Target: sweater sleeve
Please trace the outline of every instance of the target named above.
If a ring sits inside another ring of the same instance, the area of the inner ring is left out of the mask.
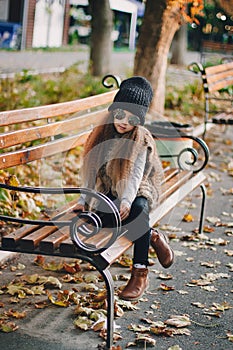
[[[79,204],[84,206],[86,201],[86,194],[82,193],[81,194],[77,202]],[[87,179],[86,178],[83,184],[83,187],[86,188],[91,188],[91,187],[88,183]]]
[[[146,163],[147,149],[144,149],[138,156],[133,167],[131,175],[129,177],[127,185],[123,193],[121,202],[127,204],[131,207],[132,203],[136,197],[139,187],[143,177],[145,165]]]

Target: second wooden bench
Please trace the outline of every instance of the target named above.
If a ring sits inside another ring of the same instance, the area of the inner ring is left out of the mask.
[[[190,70],[196,73],[201,73],[202,81],[204,92],[204,129],[203,136],[204,138],[207,128],[207,124],[210,123],[226,125],[233,125],[233,60],[230,62],[224,63],[217,65],[204,68],[201,63],[193,63],[188,66]]]

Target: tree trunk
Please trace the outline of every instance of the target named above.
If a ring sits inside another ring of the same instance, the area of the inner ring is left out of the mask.
[[[134,75],[141,75],[147,78],[151,83],[154,91],[154,95],[150,110],[155,113],[156,112],[163,115],[165,98],[165,84],[168,55],[172,40],[176,31],[177,31],[181,24],[181,16],[180,9],[176,1],[172,3],[168,0],[147,0],[144,17],[136,52],[134,66]],[[169,2],[171,6],[167,6]]]
[[[91,28],[90,57],[90,66],[89,64],[90,73],[94,76],[102,76],[109,73],[110,66],[110,62],[112,51],[113,44],[111,38],[112,29],[113,25],[113,15],[112,11],[110,7],[109,0],[89,0],[92,15]]]
[[[180,28],[175,34],[173,41],[172,40],[171,51],[172,55],[171,60],[171,64],[184,65],[185,65],[185,54],[187,50],[187,25],[184,25],[180,27]]]

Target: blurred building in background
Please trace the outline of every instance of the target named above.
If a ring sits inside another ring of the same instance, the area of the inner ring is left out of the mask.
[[[68,42],[69,21],[70,17],[69,11],[70,7],[69,0],[0,0],[0,47],[16,49],[22,49],[34,47],[58,47],[67,44]]]
[[[91,18],[89,9],[88,0],[0,0],[0,48],[21,49],[43,47],[59,47],[66,44],[75,42],[88,43],[91,29],[90,22]],[[113,42],[120,46],[127,46],[131,49],[135,49],[135,44],[138,34],[138,19],[142,18],[144,11],[144,3],[134,0],[110,0],[110,5],[114,13],[114,27],[112,35]]]
[[[113,10],[114,19],[113,24],[112,39],[116,47],[127,47],[132,51],[135,47],[136,43],[142,18],[144,14],[145,6],[144,2],[133,0],[109,0],[111,9]],[[91,13],[88,0],[70,0],[70,18],[69,41],[70,44],[81,43],[88,44],[89,42],[91,31]]]

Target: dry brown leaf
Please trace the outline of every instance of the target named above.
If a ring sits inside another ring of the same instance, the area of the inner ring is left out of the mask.
[[[172,275],[167,273],[168,274],[162,273],[161,272],[158,276],[159,279],[165,280],[169,280],[173,278],[173,276]]]
[[[193,216],[189,213],[190,214],[185,214],[183,217],[182,221],[187,222],[193,222],[194,220]]]
[[[232,257],[233,255],[233,250],[224,250],[224,253],[229,256]]]
[[[229,330],[226,334],[229,341],[232,342],[233,342],[233,335]]]
[[[169,286],[163,283],[160,284],[160,289],[164,290],[165,291],[171,291],[175,289],[173,286]]]
[[[5,333],[9,333],[17,330],[18,328],[18,326],[13,322],[9,322],[0,320],[0,331],[4,332]]]
[[[165,323],[165,324],[179,328],[181,327],[185,327],[189,325],[191,325],[191,323],[190,319],[188,315],[173,315],[163,323]]]

